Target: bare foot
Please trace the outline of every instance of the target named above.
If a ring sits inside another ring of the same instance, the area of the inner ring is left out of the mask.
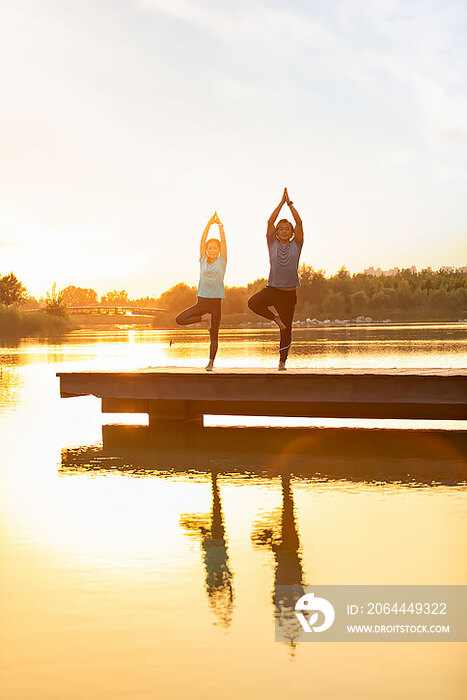
[[[213,360],[209,360],[208,364],[205,369],[207,370],[205,371],[213,371],[213,366],[214,362]]]
[[[278,367],[278,371],[286,371],[287,368],[286,367],[285,362],[280,361]]]
[[[280,329],[284,330],[287,328],[285,324],[282,321],[279,315],[276,315],[274,318],[274,322],[277,324]]]

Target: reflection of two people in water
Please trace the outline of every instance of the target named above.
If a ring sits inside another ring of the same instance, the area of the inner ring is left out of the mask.
[[[234,449],[243,447],[236,428],[203,428],[195,431],[179,453],[172,451],[166,453],[164,444],[174,436],[142,426],[104,426],[103,431],[103,448],[77,448],[62,450],[62,471],[107,468],[137,469],[139,475],[156,476],[160,471],[184,474],[205,471],[198,466],[212,459],[213,445],[224,446],[225,469],[211,469],[212,505],[210,514],[183,515],[180,523],[186,532],[201,543],[205,573],[205,587],[211,608],[220,626],[227,629],[232,622],[234,604],[233,573],[228,550],[228,541],[221,502],[220,473],[236,471],[252,472],[256,463],[261,474],[265,464],[276,464],[266,478],[281,474],[282,509],[254,526],[251,539],[254,547],[268,550],[273,554],[275,567],[273,601],[275,614],[281,637],[289,640],[293,649],[298,634],[295,604],[304,592],[301,546],[295,515],[290,473],[292,465],[295,477],[300,479],[301,468],[308,478],[318,470],[335,478],[348,477],[349,473],[355,478],[381,478],[381,473],[404,478],[413,486],[414,474],[429,475],[428,483],[432,483],[433,475],[441,474],[446,482],[464,472],[459,470],[460,446],[453,439],[449,444],[445,436],[417,434],[400,436],[398,431],[341,431],[339,441],[334,430],[304,434],[302,429],[283,429],[266,434],[264,428],[242,430],[242,440],[249,446],[269,444],[269,453],[249,451],[246,469],[239,468],[239,458]],[[231,446],[234,456],[225,454],[225,446]],[[420,459],[420,453],[429,453],[432,458]],[[343,457],[336,453],[344,447],[347,452]],[[330,448],[325,452],[318,438]],[[298,449],[309,446],[303,456]],[[287,456],[286,463],[276,455]],[[279,438],[285,443],[280,450]],[[310,456],[310,445],[315,448]]]
[[[285,472],[281,475],[282,505],[280,510],[269,515],[267,521],[261,520],[254,525],[251,537],[253,547],[270,550],[273,554],[275,562],[274,591],[272,598],[277,622],[282,628],[282,636],[289,638],[293,647],[296,628],[295,603],[304,594],[300,539],[296,523],[290,473]],[[205,588],[211,609],[215,615],[218,625],[227,630],[232,621],[235,597],[233,585],[233,571],[229,556],[227,536],[222,505],[219,469],[212,469],[211,476],[212,504],[210,513],[198,513],[182,515],[179,523],[186,533],[201,544],[205,576]],[[98,448],[73,448],[62,451],[62,471],[94,471],[100,468],[127,469],[136,465],[105,454]],[[288,586],[286,593],[276,586]],[[152,469],[146,472],[148,476],[155,476]],[[292,617],[295,625],[289,625]],[[139,468],[138,477],[143,474]]]
[[[297,628],[295,612],[295,604],[303,594],[303,574],[300,549],[300,540],[295,519],[293,497],[290,474],[281,476],[282,496],[282,506],[280,516],[265,523],[259,523],[254,527],[251,538],[254,546],[269,549],[274,553],[275,563],[275,574],[273,600],[276,619],[293,646]],[[232,621],[234,597],[232,582],[233,575],[229,560],[225,527],[217,472],[212,471],[212,507],[210,517],[202,514],[184,515],[181,519],[181,524],[188,534],[194,536],[201,541],[205,570],[205,586],[211,608],[216,615],[222,627],[228,627]],[[283,589],[276,586],[286,586],[291,588]]]

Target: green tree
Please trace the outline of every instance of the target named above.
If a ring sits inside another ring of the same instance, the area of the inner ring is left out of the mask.
[[[346,267],[342,267],[337,274],[332,276],[330,280],[330,286],[332,290],[337,293],[341,293],[344,299],[344,308],[343,313],[351,313],[351,295],[354,290],[354,286],[352,278]]]
[[[124,290],[114,290],[108,292],[102,296],[101,301],[101,305],[128,305],[130,300],[129,300],[127,292]]]
[[[82,288],[71,285],[63,289],[61,293],[64,303],[68,306],[81,306],[98,305],[98,299],[97,294],[94,289],[88,288]]]
[[[314,268],[303,263],[299,267],[299,276],[301,288],[299,302],[309,306],[315,310],[315,313],[319,313],[323,301],[327,294],[329,281],[324,277],[324,271],[320,269],[315,271]]]
[[[378,313],[387,312],[397,307],[397,292],[393,287],[387,286],[383,286],[373,296],[371,304],[374,311]]]
[[[327,315],[338,317],[342,315],[345,309],[345,300],[343,294],[340,292],[334,292],[331,290],[325,298],[322,304],[323,311]]]
[[[45,306],[45,312],[51,315],[64,317],[67,316],[67,307],[63,300],[63,295],[61,291],[57,293],[56,289],[56,285],[54,282],[51,293],[47,292]]]
[[[246,291],[247,289],[247,298],[248,298],[259,291],[267,285],[267,280],[264,278],[260,278],[252,282],[247,284]]]
[[[423,289],[416,289],[412,295],[412,299],[411,308],[420,311],[426,307],[428,302],[428,292]]]
[[[0,304],[7,306],[18,304],[27,299],[27,291],[23,284],[19,281],[15,275],[12,272],[0,278]]]
[[[454,304],[453,305],[458,315],[464,318],[467,316],[467,289],[464,287],[459,287],[451,292],[454,300]]]
[[[429,298],[430,305],[437,315],[441,316],[445,314],[451,310],[451,306],[453,300],[447,291],[444,287],[431,291]]]
[[[413,294],[409,283],[405,278],[398,283],[397,290],[397,304],[400,308],[404,309],[408,309],[412,305],[413,301]]]
[[[190,287],[184,283],[179,283],[163,293],[157,301],[158,307],[166,309],[172,312],[178,312],[196,303],[196,287]]]
[[[364,315],[368,312],[370,300],[367,294],[363,289],[351,294],[351,303],[352,313],[355,315]]]
[[[137,307],[150,308],[158,308],[158,301],[156,298],[147,296],[142,298],[141,297],[134,300],[131,304]]]
[[[378,313],[379,312],[387,311],[391,305],[391,295],[388,293],[388,289],[383,287],[373,295],[372,301],[372,306],[374,311]]]
[[[225,291],[226,293],[226,298],[223,307],[223,313],[226,314],[247,312],[247,293],[245,287],[226,287]]]

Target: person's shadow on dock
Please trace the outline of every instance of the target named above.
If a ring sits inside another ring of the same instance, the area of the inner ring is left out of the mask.
[[[253,528],[251,539],[254,547],[267,548],[273,552],[275,560],[274,588],[272,598],[276,623],[281,629],[281,636],[287,639],[293,654],[296,644],[296,640],[300,633],[295,612],[295,604],[304,593],[303,572],[300,538],[295,518],[293,495],[290,474],[283,474],[281,478],[282,498],[282,506],[280,516],[272,519],[272,523],[259,523]]]
[[[217,618],[217,624],[225,629],[229,627],[232,621],[234,604],[233,575],[230,566],[220,492],[217,473],[213,471],[211,475],[212,482],[212,504],[211,515],[199,514],[181,515],[180,523],[188,535],[193,536],[201,542],[205,571],[205,587],[211,609]]]

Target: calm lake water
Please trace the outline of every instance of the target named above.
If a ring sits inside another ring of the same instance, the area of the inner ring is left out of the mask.
[[[208,345],[204,331],[122,331],[76,331],[61,342],[23,341],[16,347],[0,347],[0,552],[2,568],[0,576],[0,697],[8,699],[153,698],[453,698],[465,697],[465,644],[443,643],[287,644],[274,642],[274,585],[285,576],[305,584],[461,584],[467,581],[467,498],[464,484],[350,480],[308,476],[294,469],[292,460],[281,470],[275,468],[277,454],[261,465],[249,465],[247,455],[240,464],[216,453],[186,456],[186,461],[153,456],[145,437],[146,417],[102,416],[97,398],[60,399],[56,371],[177,365],[204,366]],[[289,366],[330,367],[467,367],[467,327],[456,325],[295,331]],[[218,366],[276,366],[277,333],[267,330],[222,331]],[[103,450],[103,423],[136,423],[143,427],[105,429],[120,448]],[[259,420],[235,419],[228,422],[253,425]],[[206,419],[206,424],[228,423],[220,417]],[[131,450],[120,450],[131,433]],[[317,425],[337,425],[321,420]],[[306,426],[313,421],[293,421]]]

